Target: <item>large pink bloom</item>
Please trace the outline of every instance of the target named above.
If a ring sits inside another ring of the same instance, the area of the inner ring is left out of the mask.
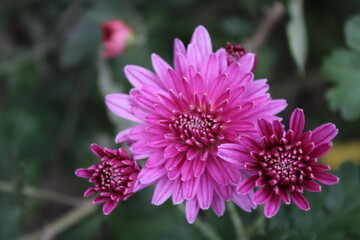
[[[337,135],[338,131],[334,124],[329,123],[321,125],[312,131],[303,132],[305,121],[304,112],[300,109],[295,109],[291,116],[289,131],[285,131],[281,123],[277,119],[271,123],[261,118],[258,123],[262,142],[258,142],[249,137],[243,136],[240,144],[227,143],[219,146],[219,156],[227,161],[244,164],[245,168],[251,171],[255,170],[257,174],[251,176],[240,183],[237,190],[240,194],[246,194],[251,191],[256,187],[261,188],[254,194],[254,200],[256,204],[265,204],[264,212],[266,217],[273,217],[278,211],[282,201],[286,204],[290,204],[292,200],[300,209],[309,210],[310,206],[307,200],[302,194],[304,188],[312,192],[317,192],[321,191],[321,187],[315,180],[324,184],[335,184],[339,181],[338,177],[324,171],[330,170],[330,166],[318,163],[318,158],[326,154],[330,149],[332,145],[331,140]]]
[[[277,119],[274,115],[286,108],[286,102],[282,100],[272,100],[267,92],[269,87],[264,79],[254,81],[253,69],[256,57],[251,53],[241,56],[238,61],[228,65],[228,59],[225,49],[220,49],[213,54],[210,36],[204,27],[199,26],[195,31],[186,50],[181,40],[176,39],[174,45],[174,69],[156,54],[152,54],[152,62],[155,73],[138,66],[127,66],[125,70],[126,76],[135,88],[131,90],[129,95],[125,94],[111,94],[106,97],[106,103],[110,110],[119,116],[141,124],[121,132],[116,136],[116,142],[126,142],[130,144],[135,159],[148,158],[146,164],[138,176],[138,181],[135,191],[152,184],[156,184],[152,203],[159,206],[171,196],[174,204],[179,204],[186,200],[186,219],[193,224],[200,209],[207,209],[211,207],[218,216],[223,215],[225,208],[224,201],[232,200],[246,211],[251,211],[255,206],[252,199],[252,193],[245,195],[236,194],[235,189],[239,181],[243,180],[243,175],[238,169],[243,165],[226,161],[217,156],[217,147],[222,143],[233,142],[242,134],[252,135],[256,132],[255,123],[259,117],[270,120]]]

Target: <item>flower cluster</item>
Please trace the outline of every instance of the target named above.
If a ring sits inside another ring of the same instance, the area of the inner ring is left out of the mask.
[[[303,134],[304,118],[302,110],[295,110],[291,118],[290,129],[286,133],[277,114],[287,106],[286,101],[282,99],[272,99],[268,91],[269,87],[264,79],[255,80],[253,72],[256,64],[256,56],[239,45],[229,45],[214,52],[209,34],[203,26],[198,26],[194,32],[189,45],[187,47],[177,38],[174,43],[174,68],[154,53],[152,57],[153,72],[139,66],[129,65],[125,67],[125,75],[134,87],[129,94],[111,94],[106,97],[106,104],[113,113],[121,117],[138,123],[138,125],[122,131],[116,136],[115,143],[128,143],[134,160],[148,159],[142,169],[121,150],[110,150],[97,147],[95,151],[102,158],[102,162],[87,169],[77,170],[77,176],[90,177],[90,181],[96,185],[85,192],[86,196],[96,192],[102,192],[95,202],[107,201],[104,213],[110,213],[119,201],[150,185],[155,185],[152,203],[158,206],[171,197],[173,204],[185,203],[186,218],[190,224],[195,221],[200,209],[205,210],[211,208],[218,217],[224,213],[226,201],[232,201],[246,211],[250,211],[260,204],[265,203],[265,215],[271,217],[277,212],[282,201],[289,205],[291,199],[301,208],[307,210],[309,205],[307,201],[301,194],[304,188],[310,191],[320,191],[320,187],[314,180],[327,184],[336,183],[339,179],[323,170],[329,170],[328,166],[317,163],[317,158],[325,154],[331,147],[330,141],[335,137],[337,130],[333,124],[326,124]],[[254,195],[254,187],[260,187]],[[129,173],[125,178],[123,172]]]

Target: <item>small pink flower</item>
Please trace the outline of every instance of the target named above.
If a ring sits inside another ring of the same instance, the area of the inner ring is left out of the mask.
[[[127,46],[132,35],[132,28],[125,24],[123,21],[119,20],[111,20],[101,24],[102,36],[102,42],[104,49],[102,53],[103,57],[109,58],[110,57],[114,57],[122,53]]]
[[[337,135],[338,131],[334,124],[329,123],[321,125],[312,131],[303,132],[305,121],[304,113],[302,109],[297,109],[292,112],[290,123],[290,128],[286,133],[280,121],[276,120],[271,123],[263,119],[259,119],[258,122],[261,138],[261,142],[257,142],[252,138],[244,136],[240,140],[242,144],[235,144],[229,143],[220,145],[218,155],[227,161],[243,163],[246,170],[256,171],[256,174],[249,177],[244,180],[238,185],[237,190],[240,194],[246,194],[256,187],[260,187],[254,195],[254,200],[256,204],[265,204],[264,212],[266,217],[273,217],[278,211],[282,201],[286,204],[290,204],[292,199],[295,204],[301,209],[306,211],[311,208],[306,198],[302,195],[304,188],[309,191],[314,192],[321,192],[321,187],[315,180],[321,183],[330,185],[338,183],[339,178],[325,171],[330,170],[330,166],[318,163],[318,158],[326,154],[332,146],[331,140]]]
[[[103,213],[106,215],[110,214],[116,207],[120,201],[128,199],[133,193],[133,189],[138,173],[140,169],[137,163],[131,159],[123,148],[116,149],[102,148],[96,144],[92,144],[91,149],[94,154],[101,158],[100,163],[93,165],[88,168],[77,169],[75,173],[78,177],[89,178],[89,182],[94,183],[94,185],[86,190],[83,197],[87,197],[96,193],[101,193],[93,200],[93,204],[105,203],[103,207]]]
[[[116,142],[128,142],[135,159],[148,158],[146,164],[140,171],[135,189],[137,191],[152,184],[156,184],[152,203],[159,206],[171,196],[173,204],[186,203],[186,216],[189,223],[194,223],[200,209],[205,210],[211,208],[219,216],[225,212],[225,201],[231,200],[246,211],[251,211],[255,206],[251,193],[242,196],[236,193],[236,187],[245,174],[240,169],[241,165],[223,160],[217,156],[218,146],[223,143],[235,142],[239,135],[247,134],[255,136],[256,132],[255,124],[257,119],[261,117],[269,120],[278,119],[275,115],[286,107],[285,100],[273,100],[267,92],[269,87],[264,79],[255,81],[252,71],[255,60],[255,54],[247,53],[236,62],[228,65],[226,50],[222,48],[214,53],[209,33],[203,26],[198,26],[194,32],[190,43],[186,48],[180,40],[176,39],[174,45],[174,68],[156,54],[152,54],[152,63],[155,73],[139,66],[125,66],[125,74],[134,87],[129,94],[111,94],[106,97],[106,104],[112,112],[119,116],[139,123],[139,125],[120,132],[116,138]]]

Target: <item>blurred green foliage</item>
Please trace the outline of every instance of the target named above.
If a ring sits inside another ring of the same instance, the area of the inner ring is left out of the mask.
[[[121,0],[74,0],[1,0],[0,5],[0,179],[17,187],[15,192],[0,192],[0,239],[13,239],[42,228],[74,207],[27,196],[22,191],[26,185],[31,185],[82,198],[83,191],[89,186],[87,182],[74,176],[74,169],[89,166],[96,159],[89,150],[89,145],[94,142],[110,147],[115,147],[113,140],[116,132],[131,124],[108,115],[104,102],[104,93],[113,90],[127,92],[130,87],[123,73],[123,67],[127,64],[134,64],[150,68],[150,53],[155,52],[171,63],[173,39],[177,37],[187,43],[195,26],[203,24],[211,34],[214,48],[223,47],[228,42],[243,44],[249,40],[259,27],[266,12],[275,1],[253,0],[224,1],[206,0],[177,0],[171,1]],[[255,50],[258,56],[257,78],[268,78],[273,98],[287,98],[290,107],[281,114],[286,123],[294,107],[304,107],[307,118],[307,130],[323,122],[334,122],[340,130],[338,140],[352,140],[360,135],[360,124],[357,120],[360,115],[360,74],[359,15],[355,15],[360,8],[360,0],[337,1],[333,0],[304,1],[302,28],[306,27],[308,42],[308,57],[306,63],[300,55],[305,51],[302,40],[296,50],[290,47],[291,43],[298,39],[299,30],[285,31],[293,14],[287,11],[271,30],[265,42]],[[360,233],[357,227],[360,223],[359,167],[347,164],[343,166],[338,173],[342,180],[338,185],[324,188],[323,193],[307,194],[313,209],[308,212],[303,212],[292,206],[282,208],[276,217],[266,220],[260,231],[252,235],[254,239],[360,239]],[[186,222],[182,213],[169,202],[159,207],[150,204],[152,189],[146,189],[133,196],[109,216],[102,216],[100,206],[96,211],[61,233],[56,239],[206,239],[198,229]],[[134,28],[137,43],[117,58],[109,60],[99,60],[101,45],[100,22],[115,18],[123,19]],[[234,239],[235,235],[228,212],[219,219],[210,211],[200,213],[200,218],[209,223],[225,239]],[[245,213],[238,209],[247,229],[259,214]],[[293,57],[298,60],[298,65],[305,69],[305,74],[299,76]],[[347,49],[337,49],[345,43],[349,45]],[[286,10],[290,1],[283,1]],[[330,110],[340,110],[340,115]],[[352,119],[352,124],[343,120]]]
[[[344,118],[348,120],[354,120],[360,118],[360,111],[359,107],[360,103],[360,68],[359,70],[360,62],[360,14],[357,14],[348,19],[345,25],[344,31],[345,33],[345,40],[349,48],[349,49],[335,49],[330,56],[324,59],[323,70],[324,77],[337,86],[328,91],[326,96],[329,102],[330,106],[333,110],[339,110]]]

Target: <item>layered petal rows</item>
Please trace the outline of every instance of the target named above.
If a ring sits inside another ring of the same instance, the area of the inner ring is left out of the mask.
[[[326,154],[330,149],[332,145],[331,141],[337,135],[338,131],[334,124],[329,123],[321,125],[313,130],[303,133],[305,122],[303,110],[299,109],[295,109],[291,115],[289,131],[285,131],[282,124],[277,120],[270,122],[264,119],[259,119],[258,122],[260,139],[257,141],[252,138],[247,136],[243,136],[238,144],[230,143],[223,144],[219,146],[219,156],[228,161],[235,162],[243,165],[245,169],[256,172],[257,173],[245,179],[238,185],[237,190],[240,194],[246,194],[255,188],[259,188],[254,195],[254,200],[256,204],[265,204],[264,212],[266,217],[273,217],[278,211],[282,202],[289,204],[293,201],[300,209],[309,210],[310,206],[308,201],[302,194],[305,189],[311,192],[317,192],[321,191],[321,187],[318,182],[329,185],[338,183],[339,178],[325,171],[330,170],[330,166],[318,163],[318,158]]]
[[[156,54],[151,55],[154,72],[138,66],[129,65],[125,69],[126,77],[134,87],[129,94],[111,94],[106,97],[106,104],[114,114],[138,123],[138,125],[120,132],[115,139],[117,143],[124,142],[128,143],[135,159],[147,158],[145,166],[140,170],[134,192],[155,183],[155,188],[152,203],[159,206],[171,196],[173,204],[186,203],[186,217],[189,222],[193,224],[200,209],[212,208],[216,215],[223,215],[225,207],[224,201],[232,200],[247,212],[256,207],[251,190],[242,196],[236,193],[236,187],[245,177],[244,173],[249,174],[256,171],[243,170],[245,163],[232,157],[220,158],[217,154],[218,146],[225,143],[241,143],[243,135],[257,137],[256,121],[260,118],[264,121],[280,120],[275,115],[286,107],[286,100],[273,100],[267,92],[269,88],[265,79],[255,80],[252,72],[257,59],[254,53],[238,53],[229,62],[229,54],[222,48],[213,53],[210,36],[204,27],[200,26],[194,31],[190,44],[186,48],[178,38],[174,43],[174,66],[172,67]],[[311,137],[319,142],[322,138],[314,132]],[[297,129],[294,138],[299,135]]]

